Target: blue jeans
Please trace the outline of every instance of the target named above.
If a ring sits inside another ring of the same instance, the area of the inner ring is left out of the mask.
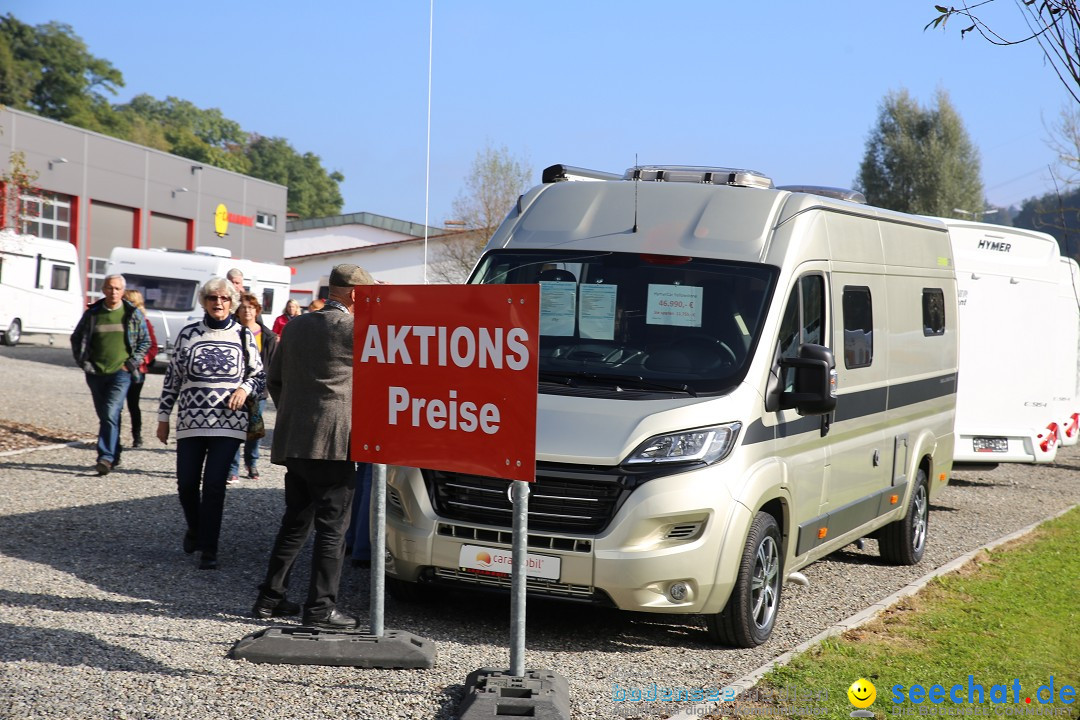
[[[216,556],[225,499],[228,463],[235,454],[241,441],[235,437],[195,436],[177,440],[177,480],[178,494],[188,528],[197,536],[197,550]]]
[[[371,551],[370,534],[370,500],[373,469],[371,463],[357,463],[356,482],[356,488],[352,505],[352,518],[346,539],[346,543],[351,549],[351,557],[357,559],[368,559]]]
[[[260,439],[243,441],[242,448],[238,448],[230,467],[229,476],[234,476],[239,474],[239,465],[242,457],[246,467],[253,468],[257,466],[257,462],[260,456]],[[259,399],[259,411],[261,415],[265,412],[266,398]]]
[[[93,399],[95,410],[99,420],[99,429],[97,447],[97,458],[109,461],[113,466],[118,463],[121,455],[120,432],[121,414],[131,381],[131,375],[126,369],[115,373],[106,375],[86,374],[85,378]]]

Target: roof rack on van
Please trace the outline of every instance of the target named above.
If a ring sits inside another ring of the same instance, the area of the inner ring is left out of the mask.
[[[542,180],[544,184],[563,181],[587,181],[610,180],[619,180],[623,177],[618,174],[575,167],[562,164],[556,164],[544,169],[542,173]]]
[[[792,192],[812,194],[863,204],[867,204],[867,201],[863,193],[854,190],[824,186],[804,185],[787,185],[777,187],[778,190],[784,190]]]
[[[768,189],[774,187],[773,182],[770,178],[757,171],[719,167],[675,166],[636,166],[628,169],[621,179],[664,182],[684,182],[752,187]]]

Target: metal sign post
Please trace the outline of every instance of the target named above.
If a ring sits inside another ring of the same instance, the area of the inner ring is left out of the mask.
[[[369,599],[370,605],[370,635],[381,638],[384,634],[385,550],[386,495],[386,465],[375,463],[372,467],[372,477],[371,498],[373,511],[372,526],[376,531],[372,540],[371,554]]]
[[[514,480],[512,484],[513,496],[513,526],[511,593],[511,624],[510,675],[523,678],[525,671],[524,653],[525,649],[526,614],[528,510],[529,487],[527,482]]]

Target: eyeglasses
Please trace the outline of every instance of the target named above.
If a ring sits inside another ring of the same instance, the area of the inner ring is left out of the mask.
[[[205,297],[205,301],[214,302],[219,301],[223,303],[231,303],[231,296],[207,295]]]

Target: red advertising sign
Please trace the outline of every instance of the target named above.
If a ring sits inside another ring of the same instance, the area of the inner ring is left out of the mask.
[[[360,461],[417,467],[528,481],[534,481],[538,359],[539,285],[456,285],[420,286],[374,285],[356,287],[352,445],[353,458]]]

